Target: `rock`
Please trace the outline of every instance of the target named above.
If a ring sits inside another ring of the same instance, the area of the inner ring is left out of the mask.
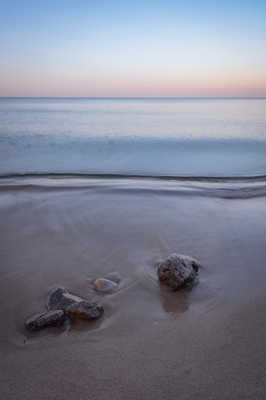
[[[73,304],[68,307],[65,312],[68,317],[75,320],[78,319],[83,319],[88,320],[98,318],[103,313],[104,309],[96,303],[88,301],[85,300],[78,303]]]
[[[60,310],[53,310],[55,311],[50,311],[43,313],[36,314],[34,315],[26,321],[26,324],[28,328],[35,331],[38,330],[42,329],[49,326],[53,326],[57,327],[63,324],[65,319],[64,311]]]
[[[47,305],[48,310],[57,310],[59,309],[65,311],[67,307],[73,304],[83,301],[84,300],[67,292],[63,287],[59,287],[59,288],[55,290],[50,294],[48,298]]]
[[[93,286],[95,290],[104,292],[105,291],[109,291],[115,288],[117,285],[116,283],[107,279],[102,278],[98,278],[94,283]]]
[[[183,288],[187,288],[193,285],[193,283],[197,280],[198,276],[198,272],[200,267],[200,263],[196,260],[188,256],[177,254],[172,254],[165,260],[161,263],[158,269],[158,274],[159,280],[167,286],[170,290],[175,291]]]

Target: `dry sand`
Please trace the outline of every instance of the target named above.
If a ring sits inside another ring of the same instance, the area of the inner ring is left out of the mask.
[[[266,204],[264,196],[245,199],[203,195],[190,187],[185,188],[176,182],[132,181],[69,181],[55,182],[40,180],[38,184],[10,182],[0,186],[0,254],[1,276],[0,291],[1,309],[0,334],[1,352],[0,399],[199,399],[266,399]],[[96,321],[67,323],[62,328],[49,328],[33,334],[26,329],[25,322],[30,316],[44,310],[48,293],[60,285],[75,295],[98,302],[105,308],[105,313]],[[157,268],[161,260],[173,252],[189,255],[198,259],[203,265],[198,284],[187,290],[171,293],[157,281]],[[96,293],[91,286],[98,276],[115,280],[119,284],[114,291],[107,293]]]

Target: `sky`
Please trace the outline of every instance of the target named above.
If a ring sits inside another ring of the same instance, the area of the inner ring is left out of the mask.
[[[197,0],[129,0],[0,0],[0,96],[9,97],[155,97],[266,97],[266,0],[225,0],[221,1]]]

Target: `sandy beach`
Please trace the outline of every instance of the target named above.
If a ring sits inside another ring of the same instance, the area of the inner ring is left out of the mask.
[[[260,190],[247,192],[229,184],[214,185],[215,190],[210,190],[206,185],[155,180],[55,179],[3,179],[0,186],[0,259],[1,271],[0,294],[1,304],[0,337],[1,379],[0,398],[5,400],[24,399],[177,399],[203,400],[266,399],[266,267],[266,201]],[[67,320],[63,327],[45,329],[36,333],[28,331],[24,322],[32,315],[44,311],[49,293],[61,285],[72,294],[97,302],[104,307],[105,312],[98,320],[71,322]],[[161,261],[173,252],[193,256],[203,265],[197,284],[189,289],[173,293],[158,282],[157,269]],[[95,279],[100,277],[111,279],[119,284],[112,292],[97,293],[92,286]]]

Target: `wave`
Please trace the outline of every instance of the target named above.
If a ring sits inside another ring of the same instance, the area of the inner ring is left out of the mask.
[[[62,172],[48,173],[40,173],[12,173],[0,174],[0,180],[3,180],[13,178],[43,178],[60,179],[64,178],[66,179],[70,178],[99,179],[150,179],[165,180],[188,181],[211,182],[231,182],[245,181],[249,182],[260,181],[266,181],[266,175],[242,176],[202,176],[192,175],[188,176],[180,175],[160,175],[132,174],[107,174],[109,173],[101,174],[77,173],[66,173]]]
[[[63,173],[35,174],[30,173],[28,174],[10,174],[0,175],[0,191],[9,190],[23,190],[36,188],[47,190],[72,190],[77,187],[80,188],[96,188],[104,189],[108,188],[113,190],[136,191],[149,191],[155,193],[164,193],[170,195],[200,196],[213,197],[228,199],[246,199],[266,196],[266,175],[234,177],[218,176],[179,176],[135,175],[105,174],[84,174],[80,173],[68,174]]]

